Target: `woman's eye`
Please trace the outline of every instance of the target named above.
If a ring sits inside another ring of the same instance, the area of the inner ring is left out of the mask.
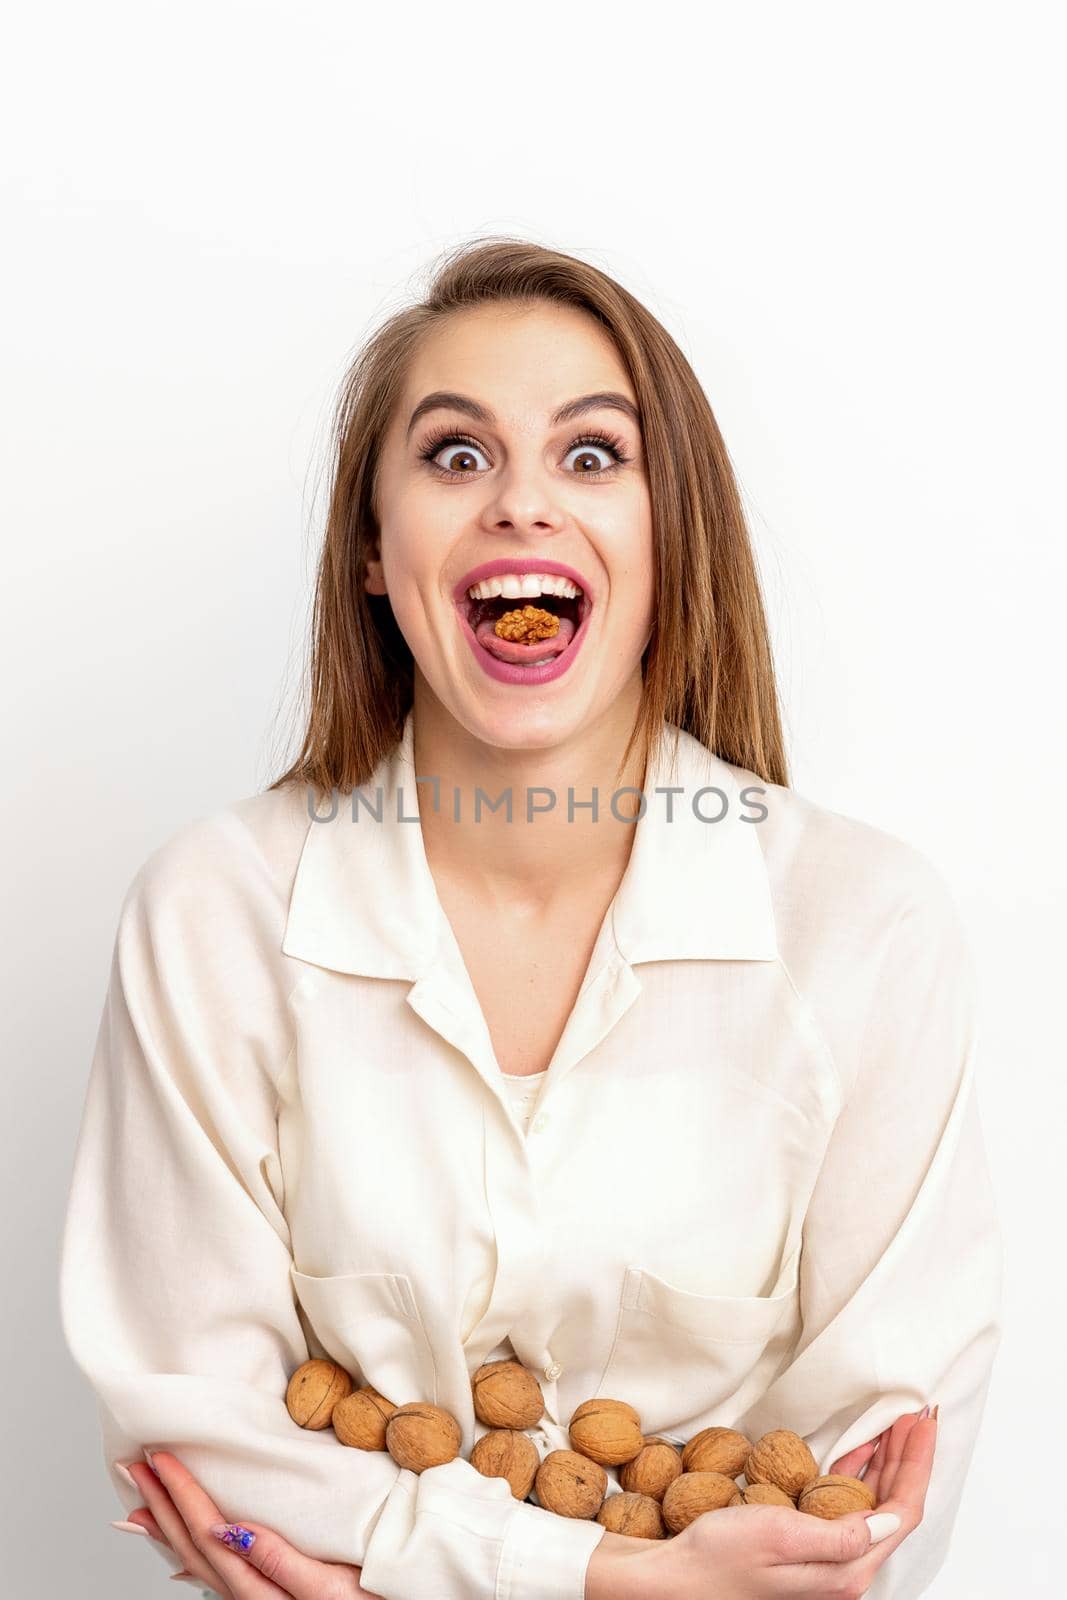
[[[430,458],[434,464],[440,465],[445,470],[469,475],[472,470],[470,466],[463,463],[463,458],[484,454],[478,447],[462,442],[453,441],[437,450]]]
[[[568,455],[575,453],[580,463],[583,457],[592,464],[580,465],[575,468],[578,475],[594,475],[598,472],[608,470],[618,458],[606,447],[590,443],[574,446]],[[610,458],[606,464],[598,463],[595,456],[597,452]]]

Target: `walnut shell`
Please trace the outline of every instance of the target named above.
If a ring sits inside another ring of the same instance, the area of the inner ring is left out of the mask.
[[[679,1533],[702,1513],[728,1506],[739,1488],[732,1479],[724,1474],[712,1471],[684,1472],[671,1483],[663,1497],[662,1512],[665,1523],[672,1532]]]
[[[743,1486],[739,1493],[739,1503],[780,1505],[795,1508],[796,1501],[774,1484],[756,1483]]]
[[[640,1538],[661,1539],[667,1536],[662,1517],[660,1505],[656,1499],[639,1493],[625,1491],[612,1494],[606,1498],[597,1515],[595,1520],[610,1531],[621,1534]]]
[[[536,1425],[544,1414],[544,1398],[536,1378],[516,1360],[499,1360],[482,1365],[473,1375],[471,1383],[475,1415],[490,1428],[520,1430]]]
[[[733,1478],[741,1474],[752,1448],[752,1443],[742,1432],[724,1427],[708,1427],[695,1434],[682,1449],[683,1471],[716,1471]]]
[[[668,1485],[683,1472],[682,1453],[667,1440],[654,1437],[646,1437],[639,1453],[621,1467],[618,1475],[622,1490],[650,1497],[658,1502],[662,1501]]]
[[[744,1465],[744,1474],[749,1484],[768,1483],[777,1487],[794,1499],[806,1485],[818,1476],[818,1465],[808,1445],[797,1433],[787,1429],[776,1429],[764,1434],[755,1443]]]
[[[533,1484],[541,1460],[535,1443],[523,1431],[507,1429],[494,1429],[486,1433],[474,1443],[470,1456],[471,1463],[483,1476],[505,1478],[509,1483],[513,1496],[520,1501],[526,1500]]]
[[[386,1443],[389,1453],[400,1466],[419,1473],[433,1466],[447,1463],[456,1457],[459,1452],[462,1437],[459,1422],[443,1408],[424,1402],[414,1402],[397,1408],[389,1419],[386,1428]]]
[[[857,1511],[866,1512],[873,1510],[876,1504],[875,1494],[862,1480],[846,1475],[829,1474],[818,1477],[806,1486],[797,1502],[798,1510],[827,1519],[834,1519]]]
[[[603,1503],[607,1491],[608,1477],[603,1467],[581,1453],[565,1449],[554,1449],[544,1457],[536,1473],[534,1486],[539,1504],[545,1509],[567,1517],[590,1519],[595,1518]]]
[[[638,1412],[626,1402],[608,1399],[591,1399],[581,1404],[572,1415],[569,1426],[569,1440],[574,1449],[603,1465],[618,1465],[631,1460],[641,1451],[644,1441]]]
[[[332,1415],[332,1425],[335,1433],[343,1445],[374,1451],[386,1451],[386,1425],[398,1407],[371,1386],[363,1386],[342,1399],[335,1405]]]
[[[291,1376],[286,1390],[286,1405],[290,1415],[300,1426],[312,1430],[324,1429],[330,1425],[333,1411],[337,1403],[351,1393],[354,1383],[347,1371],[332,1361],[315,1358],[302,1363]]]

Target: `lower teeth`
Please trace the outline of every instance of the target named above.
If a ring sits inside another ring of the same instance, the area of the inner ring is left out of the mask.
[[[558,658],[556,656],[542,658],[535,662],[506,662],[505,664],[517,666],[523,670],[530,670],[549,663]]]

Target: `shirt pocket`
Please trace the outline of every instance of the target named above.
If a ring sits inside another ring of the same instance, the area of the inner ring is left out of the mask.
[[[706,1296],[677,1288],[648,1269],[632,1265],[625,1269],[614,1341],[596,1394],[630,1403],[638,1410],[645,1434],[662,1433],[681,1441],[706,1424],[706,1413],[717,1412],[715,1420],[730,1426],[767,1387],[772,1375],[793,1347],[798,1326],[799,1245],[779,1274],[774,1293],[768,1296]]]
[[[311,1353],[332,1359],[347,1370],[357,1387],[369,1384],[397,1406],[417,1401],[437,1402],[437,1371],[433,1352],[408,1276],[394,1273],[347,1274],[319,1276],[303,1273],[293,1266],[289,1270]]]

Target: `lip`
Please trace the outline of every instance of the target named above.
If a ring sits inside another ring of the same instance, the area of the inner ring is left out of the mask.
[[[561,575],[580,587],[585,603],[583,609],[587,611],[593,609],[594,601],[587,580],[574,568],[564,563],[551,559],[517,556],[496,558],[478,565],[465,574],[453,588],[453,600],[458,604],[465,602],[467,591],[472,585],[485,579],[511,573],[519,575],[534,574],[548,574]]]
[[[474,657],[486,675],[500,682],[534,688],[551,682],[565,675],[572,665],[586,636],[594,604],[585,579],[575,568],[558,561],[533,558],[502,557],[484,563],[470,570],[454,587],[453,598],[458,621]],[[468,588],[479,581],[506,573],[524,574],[534,573],[562,575],[580,587],[582,593],[579,604],[580,622],[570,646],[558,656],[538,666],[520,667],[495,659],[479,645],[467,621],[466,598]]]

